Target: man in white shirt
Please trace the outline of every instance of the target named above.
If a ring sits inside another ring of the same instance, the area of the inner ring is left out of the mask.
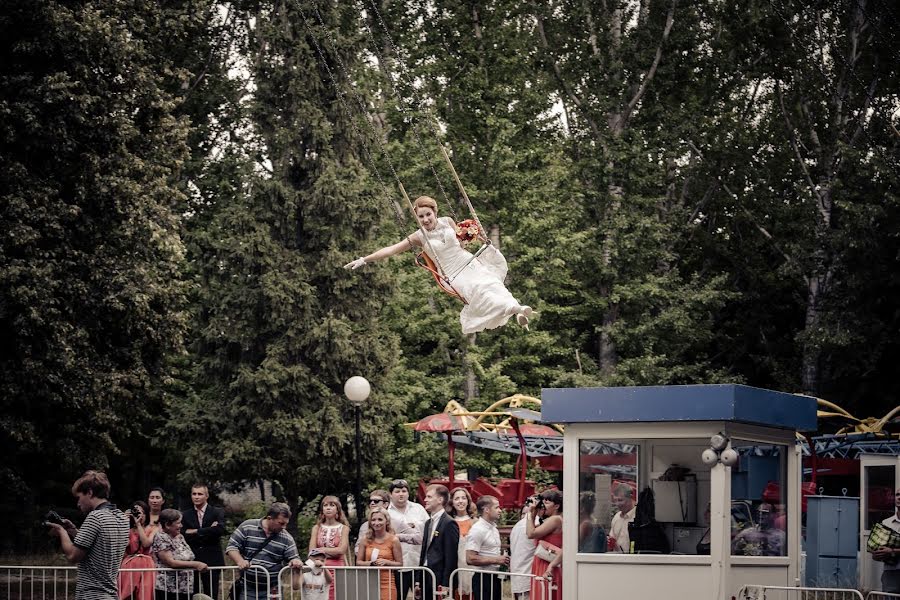
[[[401,548],[403,556],[403,566],[408,567],[415,567],[419,565],[422,532],[429,517],[424,507],[419,504],[409,501],[410,491],[409,483],[403,479],[393,480],[388,488],[391,502],[388,510],[393,522],[401,522],[406,524],[406,532],[412,535],[409,542],[405,542],[401,539]],[[399,600],[405,600],[413,584],[413,572],[409,570],[402,570],[396,574],[396,583]]]
[[[887,593],[900,594],[900,548],[893,548],[885,546],[880,548],[873,553],[873,559],[883,563],[882,582],[882,591]],[[880,523],[886,527],[900,534],[900,488],[895,491],[895,514]]]
[[[628,523],[635,521],[636,505],[634,501],[634,490],[628,485],[620,482],[613,491],[613,501],[619,510],[613,517],[608,537],[612,552],[631,553]]]
[[[526,520],[531,517],[531,506],[535,501],[533,497],[527,500],[522,510],[522,517],[510,531],[510,573],[520,573],[526,575],[530,575],[535,550],[536,542],[528,538],[527,533]],[[531,577],[511,575],[511,590],[515,600],[529,600],[531,583]]]
[[[409,527],[405,519],[398,519],[396,515],[389,512],[392,531],[401,543],[415,544],[420,547],[422,539],[422,529],[413,529]],[[370,494],[367,515],[368,517],[368,511],[378,508],[389,510],[391,502],[391,495],[387,490],[379,489],[375,489]],[[357,537],[353,552],[354,557],[358,553],[360,541],[364,540],[369,529],[368,522],[364,521],[361,525]]]
[[[466,560],[468,564],[485,571],[499,571],[502,566],[510,566],[510,557],[501,555],[501,542],[497,524],[501,515],[501,509],[497,498],[490,495],[482,495],[475,504],[481,518],[472,525],[466,543]],[[501,579],[497,574],[477,573],[473,576],[472,585],[473,600],[501,600]]]

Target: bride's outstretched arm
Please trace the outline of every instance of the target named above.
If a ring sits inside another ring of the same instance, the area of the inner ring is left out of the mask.
[[[366,256],[358,258],[343,266],[347,269],[355,270],[369,263],[385,259],[400,253],[414,246],[421,247],[420,234],[416,232],[396,244],[382,248]]]

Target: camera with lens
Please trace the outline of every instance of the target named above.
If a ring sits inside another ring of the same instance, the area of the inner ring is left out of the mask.
[[[54,510],[50,510],[44,517],[44,524],[54,524],[62,526],[65,526],[63,518],[56,512]]]

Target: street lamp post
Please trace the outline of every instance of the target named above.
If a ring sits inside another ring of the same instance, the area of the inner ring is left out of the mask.
[[[361,525],[364,511],[362,502],[361,483],[361,449],[360,416],[362,404],[366,401],[371,391],[370,383],[362,376],[353,376],[346,381],[344,387],[345,395],[354,407],[355,417],[355,446],[356,476],[354,490],[354,501],[356,505],[357,521],[357,527]]]

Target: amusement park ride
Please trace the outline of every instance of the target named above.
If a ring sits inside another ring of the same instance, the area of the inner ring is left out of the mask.
[[[418,496],[424,497],[426,483],[441,483],[452,489],[465,486],[475,499],[486,493],[499,497],[502,508],[514,508],[522,506],[524,499],[535,491],[535,483],[527,479],[528,461],[532,460],[548,471],[562,471],[563,426],[541,422],[541,399],[517,394],[497,401],[483,411],[470,411],[457,401],[449,401],[443,411],[405,425],[414,431],[440,434],[448,443],[448,479],[432,479],[419,482]],[[850,492],[857,495],[860,469],[858,455],[900,456],[900,432],[888,432],[888,427],[900,418],[900,405],[881,418],[858,419],[836,404],[817,398],[819,420],[844,421],[836,433],[798,438],[803,456],[804,478],[803,494]],[[455,471],[455,449],[458,444],[489,450],[517,454],[514,478],[505,478],[493,481],[480,477],[473,481],[457,479]],[[623,465],[628,454],[616,444],[586,442],[590,447],[580,460],[602,470],[606,464]],[[888,508],[893,503],[893,490],[885,489],[883,501]],[[878,509],[878,500],[871,508]]]

